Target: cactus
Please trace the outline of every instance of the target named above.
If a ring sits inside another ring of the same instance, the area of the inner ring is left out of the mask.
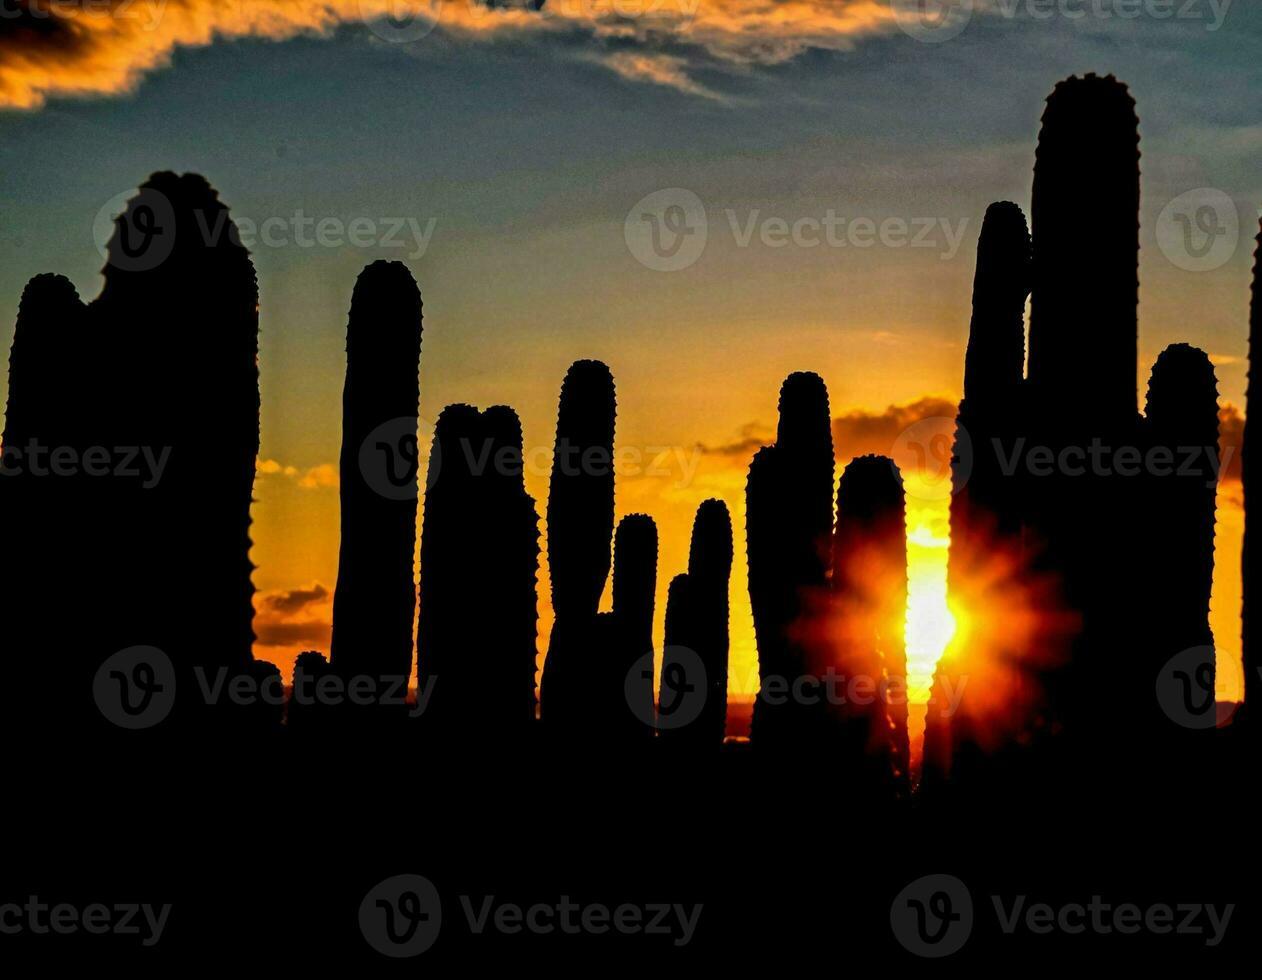
[[[953,451],[948,587],[953,593],[972,585],[998,548],[1019,550],[1022,518],[1022,482],[1015,473],[1005,473],[1001,454],[1017,453],[1022,429],[1025,342],[1024,309],[1030,289],[1030,237],[1021,208],[1010,202],[997,202],[987,209],[978,241],[970,327],[964,374],[964,396],[959,405]],[[939,660],[935,673],[935,693],[926,709],[923,776],[925,785],[940,784],[950,768],[953,736],[942,685],[954,668],[950,652]],[[950,677],[952,691],[958,688],[959,677]],[[956,740],[968,737],[957,730]]]
[[[421,547],[420,612],[417,635],[418,685],[428,702],[421,720],[427,728],[488,740],[529,730],[534,718],[534,672],[537,617],[535,595],[538,548],[537,514],[523,483],[521,427],[513,410],[500,406],[481,412],[468,405],[449,405],[439,414],[430,458]]]
[[[59,712],[85,724],[99,717],[86,698],[93,672],[114,651],[140,644],[158,646],[175,663],[177,686],[188,690],[252,668],[253,618],[249,525],[259,432],[257,287],[253,267],[223,204],[203,177],[155,173],[127,205],[108,244],[102,293],[84,310],[65,283],[43,280],[32,295],[16,345],[6,446],[26,437],[85,453],[135,446],[125,468],[142,475],[109,479],[69,479],[41,504],[8,515],[16,523],[52,516],[40,509],[54,506],[68,552],[53,539],[42,546],[58,559],[42,582],[30,581],[45,596],[78,595],[75,619],[91,627],[64,637],[65,648],[49,652],[60,666]],[[200,698],[179,699],[171,726],[202,712]],[[38,403],[60,389],[67,396],[61,410],[50,412]],[[70,552],[87,556],[77,565],[66,557]],[[20,601],[20,589],[5,601]]]
[[[848,684],[861,684],[880,695],[865,706],[859,698],[848,698],[835,709],[833,722],[847,766],[854,771],[857,784],[876,794],[908,793],[909,749],[907,726],[905,623],[907,600],[907,551],[904,490],[900,473],[892,460],[879,456],[861,456],[848,463],[838,484],[836,528],[833,541],[834,634],[839,638],[833,665]]]
[[[1032,203],[1033,250],[1029,377],[1040,405],[1075,424],[1092,423],[1108,427],[1129,424],[1136,414],[1139,192],[1139,135],[1135,104],[1126,86],[1114,78],[1090,74],[1061,81],[1047,100],[1036,154]]]
[[[818,596],[826,586],[832,518],[833,450],[827,390],[817,374],[797,373],[788,376],[781,389],[776,445],[759,451],[752,460],[747,487],[747,541],[750,589],[763,690],[799,678],[808,668],[807,620],[816,613]],[[773,706],[761,692],[755,706],[751,736],[764,748],[803,742],[807,712],[791,702]]]
[[[322,695],[321,682],[333,672],[324,656],[317,651],[302,651],[296,659],[293,670],[291,692],[285,708],[285,722],[287,730],[297,736],[304,737],[324,729],[330,716],[327,707],[319,700]]]
[[[599,361],[579,360],[569,368],[561,392],[547,508],[548,554],[554,622],[540,688],[541,717],[546,724],[563,726],[583,713],[581,702],[594,694],[584,690],[582,657],[594,655],[591,633],[609,571],[614,517],[614,476],[612,463],[616,408],[614,382],[608,367]]]
[[[1208,619],[1213,576],[1219,427],[1216,377],[1207,354],[1184,343],[1167,346],[1153,366],[1147,396],[1144,445],[1153,466],[1145,478],[1143,506],[1151,517],[1145,523],[1161,532],[1145,536],[1141,580],[1145,588],[1143,664],[1122,703],[1134,717],[1131,730],[1151,732],[1151,737],[1182,735],[1164,718],[1150,693],[1152,679],[1174,655],[1194,647],[1213,648],[1213,638]],[[1208,658],[1208,689],[1213,690],[1214,659]],[[1157,452],[1167,455],[1169,472],[1158,462]],[[1194,458],[1188,455],[1189,446],[1198,450]]]
[[[726,504],[719,499],[708,499],[699,506],[693,525],[689,552],[688,571],[696,612],[695,645],[705,671],[707,694],[697,726],[704,744],[721,745],[725,736],[729,646],[729,592],[733,553],[732,521]]]
[[[1262,616],[1259,606],[1262,595],[1262,541],[1256,524],[1250,520],[1250,494],[1262,494],[1262,448],[1253,446],[1253,427],[1248,422],[1250,409],[1262,400],[1255,398],[1255,380],[1259,379],[1255,364],[1255,352],[1262,356],[1262,230],[1256,240],[1255,259],[1253,271],[1249,336],[1249,367],[1246,394],[1246,419],[1241,457],[1243,492],[1245,507],[1245,529],[1242,550],[1242,636],[1245,710],[1240,719],[1254,729],[1258,727],[1257,716],[1262,714]]]
[[[368,265],[358,277],[352,297],[347,332],[347,367],[343,398],[343,435],[340,458],[341,535],[337,583],[333,605],[331,665],[344,678],[372,677],[380,694],[411,678],[416,596],[414,565],[417,499],[416,434],[419,397],[418,370],[422,333],[422,301],[414,277],[403,263],[378,261]],[[390,483],[376,486],[382,476]]]
[[[641,514],[631,514],[619,521],[615,537],[612,589],[613,609],[617,631],[616,647],[602,655],[611,659],[608,690],[621,692],[625,702],[613,705],[609,718],[627,738],[650,737],[654,729],[646,722],[652,717],[653,691],[652,661],[653,647],[653,623],[658,551],[658,532],[652,517]],[[647,673],[631,674],[647,655],[650,668]]]
[[[1090,75],[1061,82],[1048,99],[1036,154],[1032,203],[1032,280],[1028,394],[1029,444],[1049,447],[1058,460],[1066,447],[1084,451],[1096,442],[1110,447],[1137,446],[1141,437],[1136,399],[1137,345],[1139,175],[1138,124],[1134,102],[1125,86],[1114,78]],[[1041,677],[1051,725],[1062,727],[1093,768],[1103,759],[1098,748],[1126,739],[1114,699],[1133,682],[1132,667],[1121,653],[1133,645],[1135,623],[1146,614],[1138,596],[1119,596],[1114,584],[1133,579],[1135,557],[1143,545],[1132,502],[1137,481],[1090,471],[1075,475],[1060,467],[1053,475],[1024,480],[1025,537],[1037,573],[1056,578],[1064,605],[1080,614],[1080,627],[1068,650],[1055,657],[1064,664]]]
[[[90,416],[85,410],[82,369],[85,365],[86,309],[70,281],[61,276],[41,275],[30,280],[22,294],[10,356],[9,385],[3,438],[5,474],[0,475],[0,507],[6,518],[5,547],[8,559],[0,565],[0,592],[8,609],[23,611],[12,623],[62,624],[59,634],[66,638],[65,647],[41,656],[34,650],[19,651],[17,636],[6,660],[0,696],[0,723],[16,738],[36,743],[55,733],[45,731],[57,719],[92,719],[96,709],[90,702],[93,664],[76,662],[73,655],[86,642],[90,619],[67,620],[61,607],[78,577],[69,575],[68,556],[76,553],[94,532],[86,517],[82,481],[63,477],[52,479],[34,473],[27,458],[34,445],[84,447],[83,427]],[[84,637],[76,639],[75,621],[84,622]],[[92,602],[92,589],[82,599]]]

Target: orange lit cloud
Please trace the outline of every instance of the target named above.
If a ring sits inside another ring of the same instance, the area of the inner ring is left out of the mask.
[[[206,46],[218,40],[249,38],[284,40],[300,35],[326,36],[342,24],[366,23],[381,42],[417,43],[436,26],[447,34],[476,40],[512,34],[581,32],[600,43],[597,58],[622,77],[664,85],[697,95],[715,98],[714,93],[690,77],[684,57],[651,49],[666,45],[703,51],[712,60],[733,65],[782,62],[809,48],[845,49],[859,37],[894,27],[894,15],[885,0],[548,0],[535,10],[538,0],[499,0],[491,7],[483,0],[4,0],[0,22],[0,106],[37,109],[49,96],[99,96],[131,92],[145,74],[168,65],[177,48]]]

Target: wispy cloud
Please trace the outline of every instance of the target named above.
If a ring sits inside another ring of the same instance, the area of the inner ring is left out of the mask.
[[[433,29],[470,40],[549,33],[583,33],[597,43],[596,53],[587,53],[623,78],[662,85],[705,98],[720,98],[689,75],[689,51],[734,65],[782,63],[809,48],[846,49],[861,37],[892,29],[897,22],[887,0],[549,0],[542,4],[526,0],[392,0],[104,0],[82,5],[49,0],[9,0],[0,19],[0,107],[37,108],[52,96],[104,96],[132,91],[145,74],[168,65],[174,50],[242,38],[284,40],[301,35],[326,36],[342,24],[365,24],[381,42],[420,43]]]

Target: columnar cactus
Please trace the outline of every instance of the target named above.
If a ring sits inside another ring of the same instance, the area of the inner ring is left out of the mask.
[[[652,517],[642,514],[631,514],[619,521],[615,537],[612,587],[613,609],[617,632],[617,647],[601,655],[609,660],[610,671],[605,683],[610,694],[618,697],[621,703],[612,704],[608,716],[627,737],[646,738],[652,736],[653,677],[652,673],[653,627],[658,551],[658,532]],[[649,670],[632,673],[644,660],[647,654]]]
[[[1024,309],[1030,289],[1030,237],[1020,208],[1010,202],[999,202],[988,207],[979,237],[973,291],[973,310],[965,362],[964,395],[959,407],[953,467],[953,495],[951,503],[952,562],[969,558],[970,545],[986,548],[984,538],[992,534],[1015,535],[1020,529],[1020,504],[1015,477],[1004,474],[996,439],[1005,453],[1011,453],[1018,434],[1025,352]]]
[[[809,640],[804,621],[814,615],[827,580],[832,512],[833,450],[827,390],[818,375],[798,372],[787,377],[781,391],[776,447],[759,451],[752,460],[747,488],[747,541],[750,575],[750,587],[763,688],[792,682],[807,670]],[[764,748],[806,739],[804,706],[787,703],[774,705],[761,693],[755,707],[752,738]]]
[[[459,731],[463,737],[485,739],[522,734],[534,720],[534,672],[537,617],[535,594],[538,551],[537,515],[523,484],[521,427],[513,410],[498,406],[481,413],[469,405],[448,405],[436,423],[428,476],[421,545],[420,613],[417,634],[418,684],[426,705],[421,723],[430,730]]]
[[[7,514],[10,522],[52,529],[40,549],[50,557],[26,570],[34,604],[25,606],[21,589],[5,597],[37,617],[38,603],[77,594],[76,621],[92,626],[46,655],[58,668],[59,684],[48,695],[69,727],[102,718],[90,702],[91,678],[107,657],[124,648],[143,644],[160,648],[176,667],[175,687],[191,691],[250,669],[254,636],[249,528],[251,500],[259,440],[258,295],[253,266],[222,201],[202,177],[163,172],[146,181],[117,220],[108,246],[102,293],[85,310],[63,280],[38,280],[25,302],[15,346],[6,449],[33,438],[45,449],[69,449],[86,465],[108,468],[110,479],[57,476],[58,488],[29,468],[14,486],[20,496],[38,480],[44,501]],[[201,698],[180,698],[166,732],[202,710]],[[47,404],[59,392],[66,396],[60,409]],[[27,689],[20,696],[37,700],[43,694]]]
[[[884,794],[892,789],[905,795],[908,788],[909,754],[907,719],[906,656],[904,632],[907,602],[907,552],[904,490],[900,473],[891,458],[862,455],[847,465],[839,481],[832,579],[835,616],[832,632],[836,640],[833,665],[849,687],[875,696],[867,705],[863,697],[846,698],[834,711],[833,725],[847,762],[867,791]]]
[[[1037,402],[1069,421],[1111,426],[1131,423],[1136,413],[1139,192],[1139,135],[1135,104],[1126,86],[1114,78],[1090,74],[1061,81],[1047,100],[1036,154],[1032,203],[1033,265],[1029,374]]]
[[[39,275],[28,283],[21,298],[10,357],[9,382],[3,439],[5,472],[0,477],[0,508],[6,519],[5,549],[10,559],[0,564],[0,593],[9,609],[22,611],[12,624],[62,624],[55,635],[66,636],[65,649],[44,650],[22,642],[19,633],[10,634],[14,645],[6,659],[0,696],[0,725],[25,741],[41,742],[52,723],[92,717],[90,683],[94,666],[74,659],[84,640],[74,639],[74,621],[92,622],[75,617],[70,621],[58,610],[66,595],[76,593],[69,557],[82,549],[85,535],[96,533],[86,519],[82,481],[37,476],[26,457],[36,447],[85,446],[83,429],[88,417],[81,368],[85,362],[86,309],[70,281],[61,276]],[[90,589],[83,599],[90,602],[94,593]]]
[[[704,668],[707,688],[702,714],[697,724],[703,744],[721,745],[725,735],[729,645],[729,597],[730,577],[733,560],[733,537],[731,517],[725,502],[709,498],[699,506],[692,529],[688,566],[688,573],[695,609],[695,636],[696,652]]]
[[[322,703],[320,699],[322,695],[321,685],[325,678],[331,675],[331,669],[323,654],[317,651],[302,651],[296,659],[293,670],[291,692],[285,708],[285,722],[288,731],[299,737],[304,737],[326,729],[330,717],[329,706]]]
[[[1040,571],[1056,577],[1064,606],[1080,614],[1081,626],[1060,666],[1040,678],[1052,726],[1062,728],[1095,765],[1101,744],[1116,744],[1127,735],[1119,728],[1115,700],[1133,681],[1132,666],[1122,653],[1133,644],[1135,623],[1145,615],[1142,601],[1117,594],[1116,583],[1133,579],[1135,555],[1143,543],[1131,503],[1141,481],[1091,469],[1071,473],[1064,450],[1085,454],[1096,443],[1113,448],[1138,446],[1141,436],[1136,402],[1139,184],[1138,124],[1133,98],[1118,80],[1090,75],[1061,82],[1048,99],[1036,156],[1032,205],[1032,280],[1028,396],[1030,445],[1051,448],[1054,473],[1025,480],[1025,539]]]
[[[352,297],[347,334],[347,367],[343,396],[343,433],[340,460],[341,533],[337,582],[333,605],[332,667],[345,678],[372,677],[380,692],[402,680],[404,690],[411,674],[416,595],[414,569],[417,493],[417,426],[419,395],[418,368],[422,334],[422,299],[412,274],[403,263],[378,261],[366,267],[358,278]]]
[[[567,713],[575,718],[582,713],[581,701],[593,693],[584,690],[582,657],[600,655],[591,650],[590,634],[609,572],[614,516],[614,476],[612,463],[616,410],[614,382],[608,367],[599,361],[579,360],[571,366],[562,385],[547,508],[548,554],[554,622],[540,688],[541,718],[549,726],[564,726]]]
[[[1241,718],[1256,730],[1262,710],[1262,537],[1255,522],[1251,521],[1249,505],[1251,493],[1255,500],[1262,495],[1262,442],[1254,434],[1256,427],[1249,424],[1249,412],[1262,402],[1254,383],[1262,383],[1255,357],[1262,358],[1262,230],[1257,238],[1253,273],[1249,338],[1249,367],[1246,397],[1246,418],[1241,459],[1243,490],[1245,506],[1245,529],[1242,553],[1242,587],[1243,591],[1242,632],[1245,713]]]
[[[958,408],[953,456],[948,590],[975,589],[974,583],[998,550],[1020,550],[1023,481],[1016,472],[1005,472],[1005,457],[1019,452],[1023,434],[1024,310],[1030,287],[1030,237],[1021,208],[1010,202],[997,202],[987,209],[978,241],[970,327],[964,374],[964,396]],[[949,678],[951,691],[958,686],[951,650],[939,660],[935,674],[935,695],[927,705],[922,774],[926,786],[947,778],[954,742],[968,737],[963,731],[953,731],[942,686]]]
[[[1214,566],[1214,535],[1219,438],[1217,384],[1213,366],[1205,352],[1183,343],[1167,346],[1154,364],[1148,389],[1145,418],[1146,440],[1150,458],[1156,460],[1154,450],[1166,450],[1169,464],[1156,465],[1149,483],[1154,524],[1161,532],[1153,535],[1145,574],[1152,592],[1147,599],[1156,628],[1155,638],[1164,651],[1154,650],[1155,659],[1144,673],[1150,676],[1173,654],[1190,647],[1213,644],[1208,618]]]

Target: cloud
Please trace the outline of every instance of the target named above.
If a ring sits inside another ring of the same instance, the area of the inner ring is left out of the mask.
[[[246,37],[281,41],[301,35],[328,36],[341,24],[366,24],[380,41],[418,41],[435,26],[445,34],[470,40],[526,35],[578,33],[596,42],[593,57],[623,78],[665,85],[708,99],[719,96],[689,76],[690,56],[732,66],[781,63],[810,48],[849,49],[858,38],[895,29],[895,16],[887,0],[545,0],[301,0],[0,0],[0,106],[35,109],[51,96],[106,96],[133,91],[145,74],[168,65],[175,50]]]
[[[260,602],[263,611],[272,611],[284,615],[291,615],[313,604],[322,602],[330,598],[330,591],[318,581],[309,588],[265,593]]]
[[[339,484],[339,471],[337,465],[325,463],[304,469],[282,463],[274,459],[260,459],[257,464],[257,473],[261,476],[279,476],[295,481],[298,486],[304,489],[318,489],[337,488]]]
[[[854,410],[833,419],[833,436],[837,459],[844,460],[866,454],[897,455],[901,437],[916,424],[924,425],[928,431],[937,427],[945,431],[952,431],[957,405],[954,400],[941,396],[927,396],[907,404],[889,406],[881,412]]]
[[[254,625],[258,645],[268,647],[320,646],[327,650],[331,632],[331,591],[321,583],[316,582],[307,587],[261,592],[256,597],[256,613]]]

